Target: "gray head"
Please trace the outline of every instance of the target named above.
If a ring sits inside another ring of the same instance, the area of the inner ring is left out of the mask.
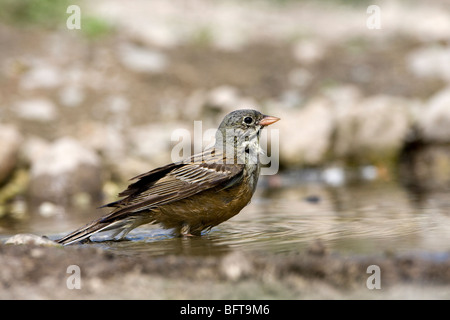
[[[220,125],[216,134],[216,147],[222,148],[226,147],[227,151],[230,148],[236,148],[238,154],[244,151],[248,153],[249,148],[250,148],[256,151],[260,149],[258,145],[261,129],[280,120],[279,118],[265,115],[256,110],[248,109],[243,109],[234,111],[226,115]]]
[[[230,113],[225,116],[218,129],[222,134],[225,134],[227,129],[231,129],[237,131],[237,133],[244,133],[244,132],[248,135],[254,132],[259,136],[260,130],[264,127],[268,125],[272,124],[279,120],[279,118],[264,115],[257,110],[249,109],[243,109],[241,110],[237,110]]]

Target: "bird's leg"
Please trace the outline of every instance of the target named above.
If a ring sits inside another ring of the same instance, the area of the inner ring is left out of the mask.
[[[88,238],[85,238],[81,240],[78,241],[78,243],[83,244],[93,243],[93,241],[89,238],[91,237],[86,237]]]
[[[190,225],[186,223],[183,223],[183,224],[180,230],[180,235],[184,237],[190,237],[194,236],[190,233]]]

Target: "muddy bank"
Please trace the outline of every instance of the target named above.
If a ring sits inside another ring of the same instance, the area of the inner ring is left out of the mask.
[[[236,251],[220,256],[143,256],[137,257],[123,256],[107,251],[90,247],[44,247],[29,245],[0,245],[0,262],[2,269],[0,276],[0,299],[115,299],[270,299],[361,298],[365,299],[396,298],[450,298],[450,254],[406,255],[385,254],[369,256],[346,256],[330,252],[319,243],[314,243],[305,251],[287,255],[279,254],[245,253]],[[75,272],[67,268],[72,265],[79,266],[81,289],[69,289],[67,283],[74,284]],[[379,289],[369,289],[366,283],[376,284],[375,271],[367,268],[374,265],[380,267]]]

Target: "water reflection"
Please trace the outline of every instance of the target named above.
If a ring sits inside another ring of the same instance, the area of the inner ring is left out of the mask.
[[[146,226],[133,230],[125,241],[105,241],[105,234],[94,237],[95,242],[86,245],[101,247],[125,255],[165,255],[169,254],[186,255],[220,255],[235,249],[252,251],[273,252],[294,252],[303,250],[315,241],[319,240],[327,247],[334,251],[350,253],[381,253],[386,251],[405,252],[409,251],[432,252],[446,251],[450,249],[450,199],[446,193],[423,194],[419,200],[416,195],[408,192],[395,183],[372,182],[339,187],[331,187],[316,183],[285,187],[260,188],[249,205],[241,213],[230,220],[216,227],[209,233],[201,237],[185,238],[173,237],[169,231],[160,229],[156,226]],[[69,215],[49,218],[35,217],[20,225],[10,229],[6,224],[1,225],[7,233],[20,232],[30,232],[40,234],[54,230],[70,230],[86,223],[94,217]],[[95,212],[97,217],[103,212]]]

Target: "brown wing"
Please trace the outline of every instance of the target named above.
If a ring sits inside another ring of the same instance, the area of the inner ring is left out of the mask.
[[[225,164],[221,156],[213,153],[202,153],[204,154],[194,156],[185,162],[173,163],[138,176],[132,179],[138,179],[137,181],[129,185],[127,189],[118,195],[127,197],[121,200],[105,205],[109,207],[117,208],[99,221],[104,222],[113,221],[137,212],[148,210],[153,208],[192,196],[198,193],[218,186],[229,187],[242,179],[244,165],[236,164]]]
[[[129,185],[127,189],[118,195],[126,198],[103,206],[116,208],[111,213],[77,230],[56,241],[63,244],[68,244],[82,240],[97,232],[113,229],[119,229],[129,227],[127,219],[137,213],[162,205],[186,198],[208,189],[217,187],[226,188],[230,187],[242,179],[244,166],[237,164],[223,164],[223,155],[212,152],[202,153],[184,161],[170,164],[153,170],[133,178],[137,181]]]

